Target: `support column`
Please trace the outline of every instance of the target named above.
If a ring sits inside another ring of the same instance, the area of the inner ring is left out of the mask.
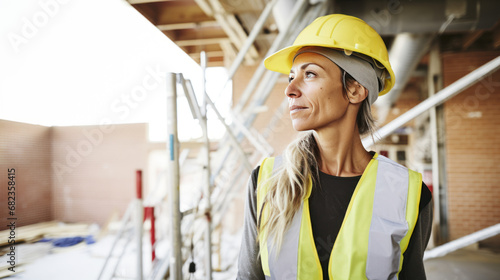
[[[432,163],[433,201],[434,199],[434,214],[433,231],[436,235],[434,237],[434,241],[440,244],[446,241],[448,237],[447,206],[446,161],[445,139],[444,114],[444,109],[442,104],[429,109],[430,117],[431,139]],[[436,41],[430,49],[428,79],[429,97],[431,97],[443,88],[443,82],[441,62],[439,46]]]
[[[208,100],[207,102],[208,97],[206,91],[206,68],[207,60],[205,52],[203,50],[200,57],[203,76],[202,82],[203,92],[203,100],[201,108],[202,119],[200,121],[203,132],[204,142],[205,142],[204,165],[204,178],[205,182],[203,186],[204,209],[205,221],[206,221],[205,226],[204,240],[205,248],[205,260],[204,260],[206,272],[206,280],[212,280],[212,269],[211,226],[211,184],[210,152],[210,143],[208,133],[207,110]]]
[[[170,226],[171,230],[170,241],[171,248],[170,263],[171,280],[182,280],[182,263],[181,246],[182,244],[180,224],[181,220],[179,196],[179,146],[177,130],[177,103],[176,80],[176,75],[173,73],[167,73],[166,81],[167,93],[167,138],[168,161],[167,165],[168,171],[168,183],[170,214]]]

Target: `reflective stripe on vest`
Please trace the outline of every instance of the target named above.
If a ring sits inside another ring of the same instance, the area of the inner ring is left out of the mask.
[[[397,279],[398,274],[402,267],[403,254],[407,247],[418,217],[418,211],[422,181],[419,173],[410,170],[382,156],[375,154],[365,170],[353,194],[340,230],[331,253],[329,264],[329,279],[335,280],[360,279]],[[272,240],[260,239],[260,250],[263,270],[267,279],[323,279],[322,271],[313,237],[309,213],[309,202],[306,198],[300,208],[295,215],[290,227],[284,236],[282,248],[277,257],[272,246]],[[267,189],[265,182],[271,176],[273,169],[278,165],[274,163],[274,158],[267,158],[262,162],[259,172],[257,195],[258,214],[260,218],[260,211]],[[260,225],[265,224],[268,214],[264,206]],[[307,199],[309,197],[312,184],[310,177],[309,179]]]

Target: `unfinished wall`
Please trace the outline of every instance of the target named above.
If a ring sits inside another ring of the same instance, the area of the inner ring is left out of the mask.
[[[50,128],[43,126],[0,120],[0,184],[1,188],[0,193],[0,219],[5,222],[9,216],[7,204],[8,196],[15,196],[15,215],[10,217],[17,217],[16,226],[21,226],[51,220],[51,180],[50,157],[51,152],[50,137]],[[15,168],[15,194],[8,195],[8,169]]]
[[[500,222],[500,174],[499,170],[500,160],[500,72],[496,71],[493,75],[489,75],[473,86],[448,101],[444,104],[446,131],[447,172],[448,188],[448,207],[450,240],[461,237]],[[468,52],[466,53],[458,53],[442,54],[443,63],[444,85],[447,86],[485,63],[498,56],[500,52]],[[500,247],[500,237],[487,241]]]
[[[65,127],[52,127],[52,155],[51,164],[53,168],[53,219],[69,222],[95,222],[103,226],[114,213],[122,215],[128,204],[135,196],[135,171],[142,168],[146,179],[147,151],[147,126],[143,124],[127,124],[125,125]]]

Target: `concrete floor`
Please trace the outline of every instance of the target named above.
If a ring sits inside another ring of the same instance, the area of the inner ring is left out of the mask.
[[[427,277],[428,280],[464,280],[469,279],[476,280],[500,280],[500,254],[485,250],[462,249],[451,253],[443,257],[426,260],[425,265]]]
[[[114,238],[108,236],[91,245],[79,245],[56,252],[49,253],[42,257],[35,254],[36,250],[30,248],[33,244],[27,244],[19,247],[18,257],[37,255],[36,260],[19,266],[19,272],[4,279],[29,280],[65,280],[69,279],[80,280],[97,279]],[[426,271],[428,280],[500,280],[500,254],[485,250],[469,249],[462,249],[439,258],[430,259],[425,262]],[[117,271],[117,275],[126,276],[135,276],[135,247],[131,244],[126,247],[127,251]],[[215,261],[213,264],[227,270],[227,265],[234,262],[237,257],[238,250],[229,250],[224,246],[220,249],[227,253],[228,258],[218,265]],[[236,266],[232,266],[228,271],[214,273],[213,280],[230,280],[235,279],[236,271]],[[149,247],[145,241],[144,267],[146,276],[151,267]],[[116,257],[111,259],[109,268],[105,271],[103,279],[109,279],[112,269],[116,263]],[[239,242],[239,238],[229,238],[225,235],[224,240],[231,244]],[[202,271],[198,269],[195,279],[203,279]],[[163,257],[157,251],[157,256]],[[129,279],[119,277],[115,279]],[[119,247],[125,245],[120,243]]]

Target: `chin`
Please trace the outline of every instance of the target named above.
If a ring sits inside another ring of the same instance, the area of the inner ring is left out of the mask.
[[[305,131],[311,130],[312,129],[302,124],[299,124],[292,122],[292,125],[294,129],[295,130],[300,132]]]

